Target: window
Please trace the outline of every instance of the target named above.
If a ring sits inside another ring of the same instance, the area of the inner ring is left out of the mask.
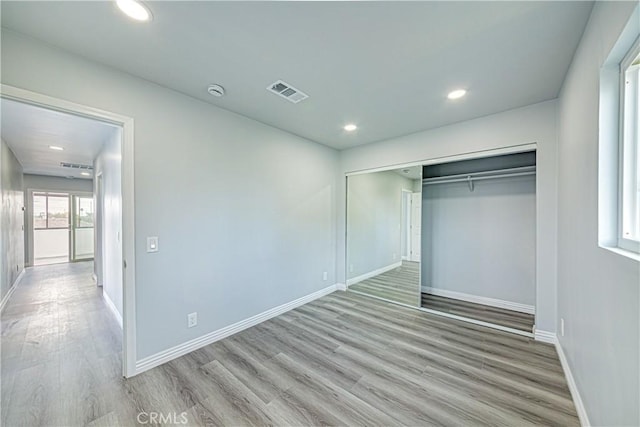
[[[639,38],[621,63],[620,69],[621,93],[620,161],[619,168],[620,175],[619,210],[619,231],[618,244],[620,248],[640,253],[640,146],[639,142],[640,128],[640,40]]]
[[[82,197],[76,196],[75,207],[75,216],[74,214],[76,228],[90,228],[94,227],[94,219],[93,198],[89,197]]]
[[[598,246],[617,254],[640,262],[640,67],[640,7],[636,7],[616,42],[612,47],[600,70],[600,77],[598,131]]]
[[[33,193],[33,220],[35,230],[44,229],[60,229],[69,228],[69,196],[65,194],[55,194]]]

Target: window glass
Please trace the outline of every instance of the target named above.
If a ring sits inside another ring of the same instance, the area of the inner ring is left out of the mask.
[[[68,228],[69,224],[69,200],[68,196],[58,196],[48,195],[48,228]]]
[[[76,214],[77,222],[76,226],[79,228],[90,227],[94,227],[94,218],[93,199],[91,198],[80,197],[77,199],[76,210]]]
[[[36,229],[47,228],[47,209],[46,204],[47,200],[46,195],[38,194],[33,194],[33,220],[34,228]]]
[[[636,50],[629,65],[623,69],[624,89],[623,97],[624,101],[622,122],[622,157],[621,167],[622,171],[621,180],[622,187],[621,196],[621,236],[623,240],[640,241],[640,150],[638,144],[640,129],[640,110],[639,106],[640,96],[640,55]]]

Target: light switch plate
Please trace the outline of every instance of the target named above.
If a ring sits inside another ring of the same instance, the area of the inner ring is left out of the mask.
[[[158,237],[147,237],[147,252],[149,253],[158,252],[159,248],[158,243]]]

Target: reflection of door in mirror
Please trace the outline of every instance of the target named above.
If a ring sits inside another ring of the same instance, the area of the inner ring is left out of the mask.
[[[349,290],[370,296],[417,307],[420,303],[420,269],[421,187],[421,167],[356,174],[347,177],[347,285]]]

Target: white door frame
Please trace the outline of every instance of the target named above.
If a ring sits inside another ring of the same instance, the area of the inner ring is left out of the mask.
[[[130,378],[136,374],[136,351],[135,298],[135,218],[134,195],[134,122],[133,118],[60,99],[3,84],[0,84],[0,97],[46,108],[120,126],[123,130],[122,137],[122,182],[121,186],[122,206],[123,254],[122,252],[123,270],[123,375]]]
[[[94,176],[94,208],[96,213],[94,227],[94,244],[96,249],[100,241],[100,246],[99,257],[94,256],[94,262],[97,262],[99,266],[99,274],[95,274],[96,286],[103,286],[104,278],[104,215],[103,208],[104,210],[103,196],[104,192],[103,185],[103,171]]]
[[[406,209],[406,211],[401,213],[403,216],[402,220],[402,224],[404,224],[405,228],[404,230],[400,230],[404,233],[405,243],[404,248],[401,249],[401,260],[411,260],[411,228],[412,224],[411,219],[411,208],[412,200],[411,198],[412,190],[402,188],[401,191],[401,198],[402,196],[401,204],[402,208]],[[403,252],[406,252],[406,255],[402,255]]]

